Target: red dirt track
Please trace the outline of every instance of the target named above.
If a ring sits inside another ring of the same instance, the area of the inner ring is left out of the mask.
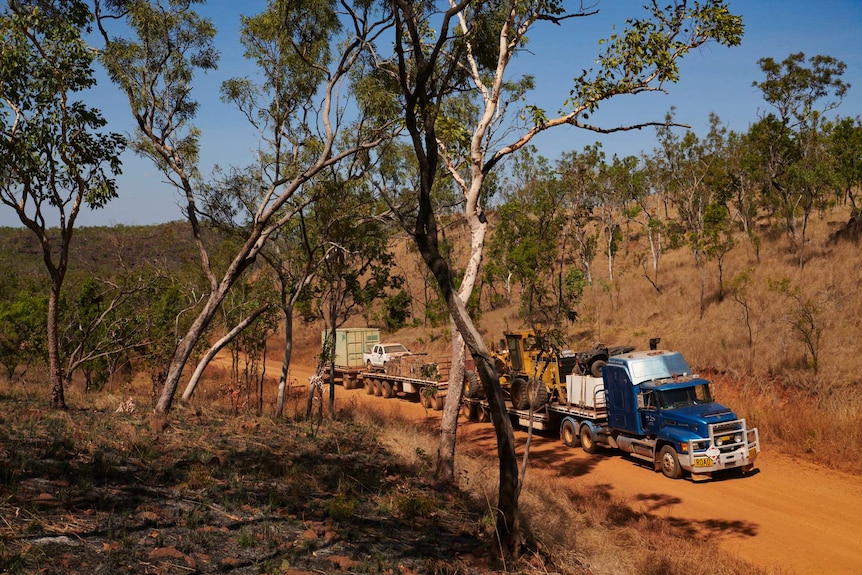
[[[529,473],[571,477],[572,481],[585,487],[600,486],[610,494],[625,501],[633,510],[666,518],[682,529],[701,535],[712,535],[724,550],[774,573],[801,575],[862,573],[862,478],[787,458],[764,445],[755,472],[747,476],[697,482],[668,479],[616,451],[609,451],[591,456],[578,449],[567,448],[552,434],[533,438]],[[383,408],[396,408],[403,416],[440,421],[440,412],[426,412],[419,404],[402,399],[386,399],[366,395],[362,389],[349,391],[338,385],[336,392],[337,402],[358,401]],[[468,440],[493,456],[496,449],[490,424],[460,421],[459,441]],[[527,433],[516,430],[516,439],[523,444]]]

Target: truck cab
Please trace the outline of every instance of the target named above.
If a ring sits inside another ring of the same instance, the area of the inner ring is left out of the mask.
[[[652,350],[629,353],[610,357],[603,371],[604,388],[607,413],[606,442],[643,459],[650,459],[667,477],[678,478],[687,470],[695,479],[707,477],[713,472],[728,469],[751,470],[760,448],[757,428],[747,429],[745,420],[738,418],[733,411],[715,401],[712,382],[693,374],[683,355],[675,351]]]

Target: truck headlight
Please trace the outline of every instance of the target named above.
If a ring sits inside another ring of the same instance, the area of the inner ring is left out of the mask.
[[[734,440],[737,443],[742,443],[743,439],[743,435],[740,433],[735,435]]]

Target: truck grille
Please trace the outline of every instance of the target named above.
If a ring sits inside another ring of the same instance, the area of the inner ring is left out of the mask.
[[[723,453],[729,453],[738,449],[746,444],[746,435],[745,420],[737,420],[733,421],[709,425],[709,433],[711,444],[717,447]]]

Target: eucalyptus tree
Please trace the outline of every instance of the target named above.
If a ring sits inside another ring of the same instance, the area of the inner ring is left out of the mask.
[[[766,79],[752,84],[762,91],[764,99],[774,110],[752,127],[763,161],[764,199],[783,220],[790,240],[797,253],[799,268],[804,266],[808,223],[814,211],[825,208],[830,193],[841,183],[830,149],[825,114],[839,106],[850,86],[841,79],[847,65],[833,57],[818,55],[807,60],[802,52],[791,54],[780,63],[769,57],[757,61]]]
[[[622,158],[614,154],[609,164],[603,164],[599,174],[597,190],[597,210],[605,236],[605,249],[608,260],[609,281],[614,281],[614,267],[615,255],[619,250],[623,240],[623,233],[622,226],[626,220],[626,206],[632,199],[641,195],[645,186],[644,173],[640,168],[638,158],[634,156],[629,156]]]
[[[628,20],[622,34],[613,34],[595,61],[599,66],[579,72],[564,96],[563,110],[555,117],[535,106],[528,106],[506,119],[502,95],[506,86],[521,85],[507,78],[509,64],[517,53],[526,54],[525,41],[542,24],[562,25],[591,13],[585,11],[567,12],[567,3],[557,0],[527,2],[520,0],[492,3],[453,0],[438,9],[437,3],[392,0],[396,23],[394,43],[397,77],[405,108],[405,126],[417,158],[419,173],[418,205],[414,214],[400,216],[438,282],[458,331],[473,358],[488,399],[498,445],[500,476],[496,516],[497,528],[504,549],[517,553],[520,543],[518,500],[520,489],[511,422],[506,411],[494,363],[466,308],[465,301],[482,258],[487,220],[480,201],[484,177],[506,158],[546,130],[565,125],[602,132],[615,132],[639,126],[602,127],[589,119],[601,103],[618,95],[662,90],[679,77],[678,61],[692,49],[712,40],[728,45],[738,45],[742,34],[742,19],[730,13],[724,2],[712,1],[691,4],[681,0],[664,9],[653,1],[644,18]],[[446,153],[448,141],[444,134],[454,135],[462,141],[468,157],[463,171],[453,171],[453,178],[462,177],[466,193],[464,212],[472,232],[470,262],[459,292],[454,289],[451,267],[439,250],[439,231],[433,208],[432,196],[440,162],[455,166]],[[452,374],[443,417],[438,475],[449,476],[455,441],[455,430],[462,380]],[[454,90],[471,89],[480,103],[474,122],[455,126],[444,117],[445,103]],[[523,117],[526,123],[512,126],[512,117]],[[657,124],[647,121],[639,127]]]
[[[646,254],[639,256],[644,276],[658,293],[662,292],[659,276],[660,262],[666,248],[669,218],[667,192],[664,188],[663,175],[659,166],[661,159],[647,153],[644,157],[644,170],[646,181],[645,188],[638,194],[631,198],[631,203],[627,209],[626,217],[633,223],[640,226],[647,239],[649,246],[649,254],[653,276],[650,277],[646,265]]]
[[[96,82],[93,66],[95,56],[83,39],[92,27],[92,16],[85,3],[79,0],[34,2],[11,0],[0,14],[0,190],[0,201],[14,211],[22,224],[36,236],[50,281],[46,323],[48,364],[52,408],[66,408],[63,357],[58,334],[61,298],[69,265],[69,255],[78,216],[84,206],[94,209],[101,208],[117,195],[114,177],[120,172],[120,155],[126,143],[121,135],[105,131],[106,122],[99,110],[85,105],[83,96]]]
[[[714,249],[722,235],[714,233],[719,223],[716,219],[720,213],[725,219],[728,213],[726,209],[727,198],[726,141],[726,129],[715,114],[710,114],[710,131],[703,139],[691,130],[687,130],[681,137],[668,127],[657,129],[660,147],[654,155],[657,160],[659,181],[677,210],[677,216],[674,227],[677,237],[675,241],[689,247],[700,276],[700,316],[705,312],[706,266],[710,245]]]
[[[293,308],[299,308],[305,321],[321,321],[330,337],[351,317],[368,311],[374,301],[384,297],[388,290],[400,288],[404,278],[393,272],[394,258],[389,249],[391,223],[380,215],[387,210],[376,198],[367,177],[368,166],[362,166],[363,162],[348,162],[345,170],[329,170],[325,179],[322,174],[314,181],[312,194],[318,198],[301,212],[289,234],[270,247],[278,249],[278,256],[274,251],[263,254],[283,279],[283,293],[285,330],[292,334]],[[329,414],[335,414],[334,356],[330,345],[324,345],[318,366],[329,365]],[[282,374],[284,380],[290,357],[286,351]]]
[[[557,327],[564,320],[577,302],[565,288],[564,273],[569,252],[565,247],[565,235],[567,199],[569,192],[551,169],[547,158],[534,156],[535,150],[531,148],[515,159],[511,171],[511,180],[503,191],[504,202],[497,207],[499,232],[493,236],[489,246],[490,258],[521,284],[521,316],[530,326]]]
[[[729,204],[733,207],[734,213],[730,214],[730,219],[741,227],[753,247],[756,260],[760,261],[760,246],[761,242],[755,224],[759,211],[759,183],[758,178],[760,158],[754,145],[750,133],[741,134],[732,131],[727,134],[727,147],[726,168],[729,181]]]
[[[601,144],[597,143],[584,148],[583,152],[579,153],[575,151],[564,153],[557,162],[556,170],[563,186],[568,191],[566,206],[568,217],[566,225],[566,233],[572,236],[574,240],[580,269],[587,283],[593,283],[592,265],[597,253],[599,235],[591,225],[598,203],[598,181],[605,159]]]
[[[129,38],[113,37],[106,28],[110,14],[97,2],[105,48],[103,56],[110,75],[126,94],[139,130],[133,147],[153,161],[185,197],[184,211],[198,243],[201,266],[208,279],[210,291],[185,336],[178,341],[155,410],[162,415],[169,411],[185,364],[233,284],[253,264],[271,235],[297,215],[313,198],[301,198],[298,192],[318,173],[350,157],[367,152],[391,134],[393,123],[372,107],[354,106],[355,114],[346,114],[345,93],[368,94],[362,85],[372,42],[389,28],[385,11],[381,14],[374,3],[325,0],[316,3],[273,0],[259,15],[242,18],[240,39],[259,84],[248,78],[236,78],[223,83],[223,98],[237,107],[259,136],[258,180],[257,193],[247,197],[248,203],[237,212],[238,224],[244,227],[244,240],[224,270],[215,270],[202,239],[202,214],[198,195],[201,189],[198,158],[200,132],[193,124],[198,104],[190,97],[195,72],[213,70],[217,63],[213,24],[193,12],[194,1],[161,3],[132,0],[110,3],[107,8],[120,8],[128,26]]]

